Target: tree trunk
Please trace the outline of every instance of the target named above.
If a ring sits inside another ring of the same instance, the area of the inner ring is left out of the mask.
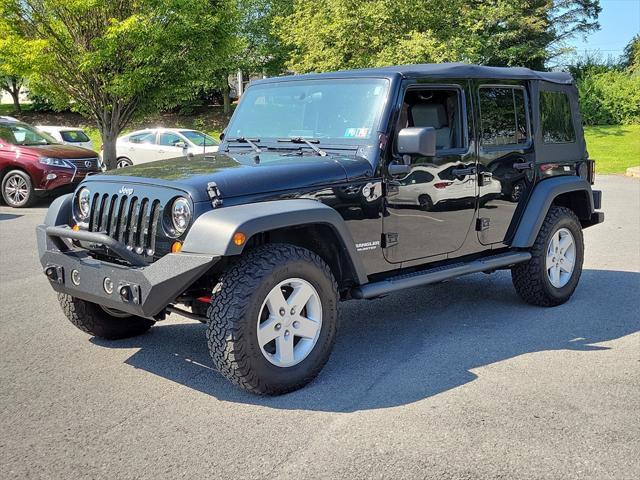
[[[107,170],[111,170],[117,168],[117,159],[116,142],[118,133],[106,129],[101,132],[101,136],[103,144],[102,150],[103,162],[106,166]]]
[[[17,91],[11,91],[10,94],[13,100],[14,107],[14,111],[19,113],[20,111],[21,113],[21,108],[19,96],[19,90]]]
[[[231,110],[230,99],[230,88],[227,80],[226,79],[223,85],[223,111],[225,114],[229,114]]]
[[[6,83],[8,88],[5,89],[10,93],[13,100],[14,110],[16,112],[21,112],[21,108],[20,101],[19,97],[22,84],[22,81],[15,77],[10,77]]]

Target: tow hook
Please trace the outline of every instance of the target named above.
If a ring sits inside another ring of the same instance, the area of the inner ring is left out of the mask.
[[[123,301],[127,303],[140,304],[140,286],[135,284],[120,284],[118,290],[120,296]]]
[[[44,270],[45,275],[47,276],[50,281],[55,282],[61,284],[64,282],[63,270],[61,266],[53,265],[48,265]]]

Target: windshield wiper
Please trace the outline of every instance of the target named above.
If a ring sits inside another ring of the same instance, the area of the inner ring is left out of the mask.
[[[252,138],[240,137],[235,137],[237,138],[231,138],[226,140],[229,142],[233,142],[246,143],[251,146],[252,149],[257,153],[262,153],[262,149],[261,148],[257,146],[255,142],[260,142],[260,139],[256,138],[250,139]]]
[[[320,141],[316,139],[309,139],[302,137],[290,137],[285,139],[279,139],[276,141],[280,142],[303,143],[310,147],[316,154],[323,157],[328,155],[325,151],[313,144],[316,143],[320,143]]]

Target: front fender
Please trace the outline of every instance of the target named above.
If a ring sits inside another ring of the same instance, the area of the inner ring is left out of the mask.
[[[366,272],[356,251],[354,242],[341,215],[332,208],[317,201],[305,199],[292,199],[263,202],[233,206],[212,210],[198,217],[189,231],[182,248],[183,252],[225,256],[238,255],[242,253],[244,245],[238,246],[233,241],[233,237],[236,232],[243,232],[248,239],[259,233],[288,227],[317,224],[328,225],[333,229],[341,243],[341,247],[349,258],[360,283],[366,283],[367,279]]]
[[[515,248],[528,248],[533,245],[544,220],[554,200],[560,195],[566,193],[580,191],[584,191],[588,203],[587,208],[590,217],[594,211],[593,193],[590,184],[585,180],[576,176],[560,176],[543,180],[536,185],[532,193],[525,210],[516,230],[511,246]]]

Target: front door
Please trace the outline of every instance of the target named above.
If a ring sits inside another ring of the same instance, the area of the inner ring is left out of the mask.
[[[406,86],[402,102],[399,106],[398,124],[394,132],[392,150],[392,161],[409,164],[409,172],[400,176],[388,177],[386,183],[386,207],[383,222],[383,242],[387,261],[393,263],[410,261],[456,251],[462,246],[474,217],[476,202],[476,156],[473,147],[469,146],[468,130],[470,106],[465,94],[466,83],[447,82],[440,84],[412,84]],[[402,158],[396,151],[395,139],[400,129],[406,127],[433,127],[436,131],[436,155],[432,157],[413,156]]]
[[[476,82],[475,94],[479,113],[479,158],[478,169],[479,201],[478,240],[485,245],[504,242],[511,224],[518,214],[518,208],[525,204],[533,182],[533,165],[534,155],[531,135],[529,97],[525,83],[500,84],[495,82]]]

